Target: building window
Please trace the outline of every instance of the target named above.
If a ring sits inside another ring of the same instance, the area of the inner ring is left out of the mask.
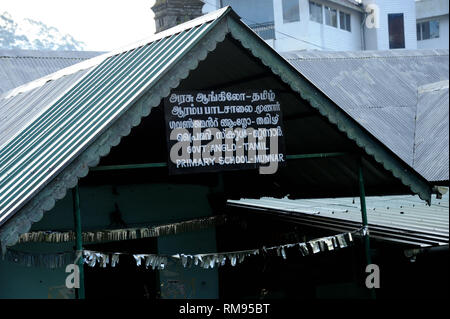
[[[286,23],[300,21],[299,0],[283,0],[282,2],[283,16],[283,22]]]
[[[424,40],[436,38],[439,38],[439,21],[437,20],[430,20],[432,21],[428,21],[422,22],[417,24],[417,40]]]
[[[322,7],[323,6],[312,1],[309,2],[310,16],[310,20],[313,21],[320,23],[323,23]]]
[[[404,19],[403,12],[399,14],[388,14],[389,46],[390,49],[398,49],[405,48],[404,24]]]
[[[324,7],[325,13],[325,21],[326,25],[332,26],[337,28],[337,10],[326,6]]]
[[[347,31],[351,32],[351,18],[350,14],[345,13],[340,11],[340,28]]]

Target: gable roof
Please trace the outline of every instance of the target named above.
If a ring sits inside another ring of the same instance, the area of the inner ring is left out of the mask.
[[[3,95],[0,104],[0,110],[6,114],[0,123],[6,130],[0,130],[0,226],[75,158],[112,123],[116,121],[130,105],[136,101],[148,87],[154,85],[168,69],[176,64],[184,54],[219,22],[228,8],[207,15],[161,33],[141,43],[90,59],[14,89]],[[23,106],[34,113],[22,121],[17,113]],[[165,91],[154,97],[158,104]],[[14,123],[13,127],[7,128],[10,123]],[[197,64],[200,57],[196,55]]]
[[[91,58],[100,54],[99,52],[79,51],[49,51],[27,50],[21,50],[16,49],[12,50],[0,50],[0,95],[5,92],[29,82],[55,72],[69,66]]]
[[[227,7],[160,33],[136,44],[79,63],[14,89],[0,96],[0,111],[7,110],[6,116],[2,123],[8,123],[8,117],[15,117],[14,113],[29,104],[34,114],[22,122],[17,118],[16,125],[1,136],[0,156],[0,239],[2,247],[14,244],[19,234],[29,230],[31,223],[41,219],[43,212],[52,209],[56,200],[63,198],[67,190],[78,184],[78,179],[87,175],[90,167],[97,166],[101,157],[109,153],[111,147],[118,145],[122,137],[128,135],[132,127],[138,125],[143,117],[148,116],[154,107],[186,78],[211,51],[229,35],[259,61],[266,66],[304,100],[364,151],[372,161],[379,163],[389,176],[394,176],[412,191],[420,195],[422,199],[430,201],[432,189],[429,183],[392,154],[380,141],[376,139],[308,81],[302,75],[244,24],[231,9]]]
[[[448,133],[448,100],[449,50],[390,50],[387,51],[337,52],[309,51],[295,51],[282,54],[296,69],[348,114],[427,180],[434,182],[449,180]],[[442,90],[434,90],[424,95],[422,86],[444,80]]]

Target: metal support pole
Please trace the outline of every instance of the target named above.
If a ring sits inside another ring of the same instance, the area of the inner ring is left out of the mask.
[[[360,198],[360,202],[362,217],[362,221],[363,227],[367,228],[368,226],[367,213],[365,197],[365,191],[363,175],[362,168],[362,164],[360,160],[358,169],[359,171],[359,180]],[[367,231],[364,237],[365,246],[365,250],[366,260],[367,264],[371,264],[370,247],[370,242],[369,235],[368,231]]]
[[[358,162],[359,190],[360,188],[360,202],[362,217],[362,223],[365,230],[364,239],[365,253],[366,261],[366,265],[372,264],[371,256],[370,251],[370,242],[368,226],[367,211],[366,207],[365,192],[363,173],[362,166],[362,157]],[[375,291],[372,287],[371,292],[371,296],[374,300],[375,296]]]
[[[84,282],[84,273],[82,253],[82,233],[81,222],[80,209],[79,190],[78,185],[72,189],[73,205],[74,220],[76,237],[76,255],[78,259],[77,263],[79,267],[79,276],[80,288],[77,289],[77,295],[78,299],[85,299]]]

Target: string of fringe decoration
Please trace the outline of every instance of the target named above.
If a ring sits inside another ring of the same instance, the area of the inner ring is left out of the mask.
[[[7,249],[5,257],[8,261],[16,264],[28,267],[39,267],[52,269],[65,267],[69,264],[73,263],[75,254],[73,252],[51,253],[30,253]]]
[[[158,237],[168,235],[172,235],[184,232],[195,231],[209,228],[209,227],[222,225],[226,223],[226,215],[221,215],[198,219],[163,225],[152,227],[130,228],[125,229],[105,230],[93,232],[82,232],[82,237],[83,243],[87,243],[107,241],[119,241],[136,239],[141,238]],[[54,243],[73,242],[76,238],[75,232],[71,231],[64,232],[44,231],[36,231],[22,234],[19,239],[19,243],[36,242]]]
[[[168,264],[169,260],[179,263],[185,268],[190,268],[194,265],[204,269],[207,269],[226,265],[227,259],[232,267],[243,262],[247,257],[275,251],[277,255],[282,257],[283,259],[287,259],[287,255],[286,250],[291,248],[298,247],[300,253],[304,256],[321,252],[345,248],[351,245],[353,238],[352,234],[358,233],[363,234],[365,229],[361,229],[351,233],[345,233],[327,237],[316,239],[306,242],[302,242],[282,245],[259,249],[255,249],[222,253],[192,254],[159,255],[155,254],[132,254],[136,262],[136,266],[144,266],[148,269],[149,267],[160,270],[165,269]],[[85,264],[92,267],[99,265],[105,268],[111,259],[111,267],[115,267],[119,262],[120,255],[132,255],[123,253],[109,253],[86,250],[83,251]]]
[[[133,255],[137,266],[161,270],[166,268],[170,261],[180,264],[185,268],[190,268],[196,266],[203,269],[207,269],[226,265],[227,260],[232,267],[244,262],[246,257],[265,254],[273,252],[287,260],[287,250],[290,249],[297,247],[299,252],[304,256],[315,254],[322,252],[345,248],[351,245],[353,241],[353,234],[363,235],[368,232],[367,228],[362,228],[353,232],[315,239],[307,242],[302,242],[255,249],[221,253],[189,254],[162,255],[154,254],[133,254],[117,252],[111,253],[87,250],[83,250],[84,263],[88,266],[92,267],[99,266],[104,268],[108,266],[115,267],[119,264],[120,255]],[[48,253],[30,253],[7,249],[6,258],[10,262],[29,267],[61,268],[76,263],[74,252]]]

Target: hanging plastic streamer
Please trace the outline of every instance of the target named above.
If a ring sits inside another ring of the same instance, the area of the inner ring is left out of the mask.
[[[313,253],[314,254],[315,254],[321,251],[320,248],[320,246],[319,241],[316,240],[308,242],[309,245]]]
[[[302,254],[302,256],[306,256],[310,254],[309,253],[306,243],[299,243],[299,249]]]
[[[345,235],[343,234],[339,235],[336,236],[340,249],[341,248],[345,248],[347,247],[347,243],[345,239]]]
[[[84,257],[84,261],[88,266],[93,267],[97,264],[101,266],[99,267],[105,268],[110,262],[110,258],[108,253],[103,253],[86,250],[84,250],[83,253]],[[114,267],[116,265],[117,261],[116,262],[117,257],[115,257],[115,260],[113,264],[110,264]]]
[[[151,266],[153,270],[158,269],[158,270],[162,270],[164,269],[166,264],[167,264],[167,257],[165,256],[150,255],[146,257],[146,267],[147,269],[150,265]]]
[[[328,238],[324,240],[324,242],[326,246],[329,251],[334,250],[333,241],[331,238]]]
[[[180,222],[166,225],[144,228],[134,228],[110,230],[105,230],[94,232],[82,232],[82,238],[84,243],[108,241],[119,241],[162,236],[168,235],[172,235],[184,232],[201,230],[209,228],[209,227],[221,225],[226,223],[226,215],[222,215]],[[44,231],[40,231],[36,232],[31,232],[23,234],[19,237],[19,243],[34,242],[42,242],[53,243],[70,242],[75,241],[76,235],[73,231],[62,232]]]
[[[167,266],[169,259],[179,262],[185,268],[189,268],[193,266],[197,266],[204,269],[209,269],[226,265],[227,261],[233,267],[243,262],[246,257],[257,255],[262,251],[266,253],[270,251],[276,251],[277,255],[287,260],[287,249],[297,247],[303,256],[314,254],[324,251],[330,251],[348,247],[353,240],[352,233],[336,235],[299,243],[288,244],[259,249],[222,253],[200,254],[179,254],[167,256],[168,255],[144,254],[133,254],[137,266],[145,265],[147,269],[149,268],[161,270]],[[10,261],[31,267],[32,266],[40,266],[51,268],[64,267],[73,262],[74,254],[70,253],[42,254],[33,254],[7,249],[7,257]],[[83,251],[84,263],[91,267],[98,265],[103,268],[110,264],[112,268],[117,266],[119,262],[119,256],[125,254],[120,252],[112,253],[107,253],[85,250]],[[360,235],[364,234],[363,229],[353,232]],[[121,237],[119,233],[114,236]]]
[[[144,258],[145,260],[145,255],[140,254],[137,254],[133,255],[133,256],[136,261],[136,265],[138,266],[141,266],[141,263]]]
[[[112,253],[111,261],[111,265],[112,267],[116,267],[116,266],[119,262],[119,258],[120,254],[116,253],[114,253],[113,255]]]
[[[73,263],[74,257],[74,252],[50,253],[27,253],[14,250],[8,249],[5,256],[6,260],[23,266],[30,267],[40,267],[53,269],[57,268],[66,267],[68,264]]]
[[[332,240],[332,244],[334,249],[339,248],[338,241],[337,243],[337,239],[336,237],[332,237],[331,240]]]
[[[259,249],[253,249],[255,250],[242,251],[230,253],[203,254],[193,255],[179,254],[171,256],[173,258],[180,261],[184,268],[189,268],[193,265],[198,266],[202,268],[207,269],[226,265],[226,262],[228,259],[231,266],[235,266],[243,262],[247,256],[255,255],[259,254]]]
[[[142,265],[142,261],[145,261],[145,266],[147,269],[151,266],[153,270],[157,269],[160,270],[164,269],[168,261],[166,256],[162,256],[150,254],[134,254],[133,256],[136,261],[136,266],[140,266]]]
[[[146,268],[159,269],[164,269],[170,258],[181,263],[184,268],[190,268],[194,265],[204,269],[211,269],[215,267],[224,266],[228,260],[231,266],[235,266],[243,262],[247,256],[256,255],[260,253],[260,249],[254,249],[250,250],[240,251],[235,252],[206,254],[178,254],[170,256],[165,256],[150,254],[133,254],[137,266],[141,266],[145,263]],[[331,251],[340,248],[348,247],[353,240],[351,233],[346,233],[313,240],[305,243],[300,243],[288,244],[271,247],[263,247],[262,250],[266,252],[275,250],[278,255],[287,260],[287,254],[285,250],[298,246],[300,251],[303,256],[309,255],[310,253],[315,254],[324,251]],[[96,256],[96,260],[104,261],[105,257],[100,253],[91,252],[91,255]]]

